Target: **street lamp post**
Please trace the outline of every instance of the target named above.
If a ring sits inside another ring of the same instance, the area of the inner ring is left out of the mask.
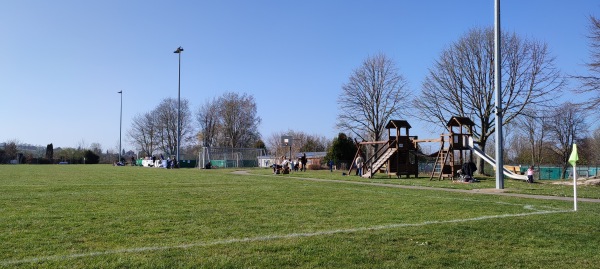
[[[118,162],[121,162],[122,156],[121,154],[122,150],[122,145],[121,140],[122,142],[122,135],[121,137],[122,131],[122,94],[122,90],[118,92],[120,95],[120,127],[119,144],[119,158]]]
[[[495,121],[496,131],[495,129],[496,146],[495,150],[496,154],[496,189],[504,189],[503,164],[504,166],[503,155],[503,130],[502,125],[503,119],[502,96],[501,88],[502,90],[501,65],[502,60],[501,57],[501,40],[500,7],[500,0],[495,0],[495,7],[494,48],[494,71],[495,93],[495,102],[496,110]]]
[[[177,120],[177,138],[176,145],[177,143],[176,158],[176,163],[178,166],[180,159],[180,147],[181,129],[180,131],[181,126],[181,122],[180,93],[180,89],[181,67],[181,53],[185,50],[180,46],[173,52],[178,54],[179,61],[178,76],[178,110],[177,115],[178,113]]]

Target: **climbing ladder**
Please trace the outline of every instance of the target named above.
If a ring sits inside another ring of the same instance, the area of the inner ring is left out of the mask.
[[[367,169],[366,170],[362,177],[367,178],[371,178],[389,159],[397,150],[397,148],[393,147],[394,148],[389,148],[376,160],[375,161],[372,166]]]
[[[437,180],[441,180],[445,178],[451,178],[452,176],[452,172],[449,173],[443,169],[448,166],[448,161],[453,162],[453,160],[450,148],[443,148],[443,145],[438,152],[438,155],[435,162],[430,179],[432,181],[435,177]]]

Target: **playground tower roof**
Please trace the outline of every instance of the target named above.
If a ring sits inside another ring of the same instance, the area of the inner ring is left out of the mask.
[[[472,120],[466,117],[463,117],[453,116],[449,121],[447,124],[447,127],[474,126],[475,124]]]
[[[410,129],[411,127],[409,123],[405,120],[390,120],[386,126],[385,128],[387,129],[396,128],[396,129],[405,128]]]

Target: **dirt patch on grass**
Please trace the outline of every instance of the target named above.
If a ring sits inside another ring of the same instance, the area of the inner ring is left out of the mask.
[[[489,188],[485,189],[475,189],[471,190],[471,192],[484,193],[500,193],[509,192],[512,190],[510,189],[502,189]]]

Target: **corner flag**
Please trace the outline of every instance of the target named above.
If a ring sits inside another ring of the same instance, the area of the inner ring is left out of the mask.
[[[574,211],[577,211],[577,194],[576,190],[577,182],[577,173],[576,164],[578,160],[578,157],[577,148],[576,144],[573,144],[573,149],[569,158],[569,162],[573,167],[573,180],[574,198],[573,196],[574,202]]]
[[[577,161],[578,161],[577,145],[575,144],[573,144],[573,148],[570,156],[568,162],[573,166],[575,166]]]

